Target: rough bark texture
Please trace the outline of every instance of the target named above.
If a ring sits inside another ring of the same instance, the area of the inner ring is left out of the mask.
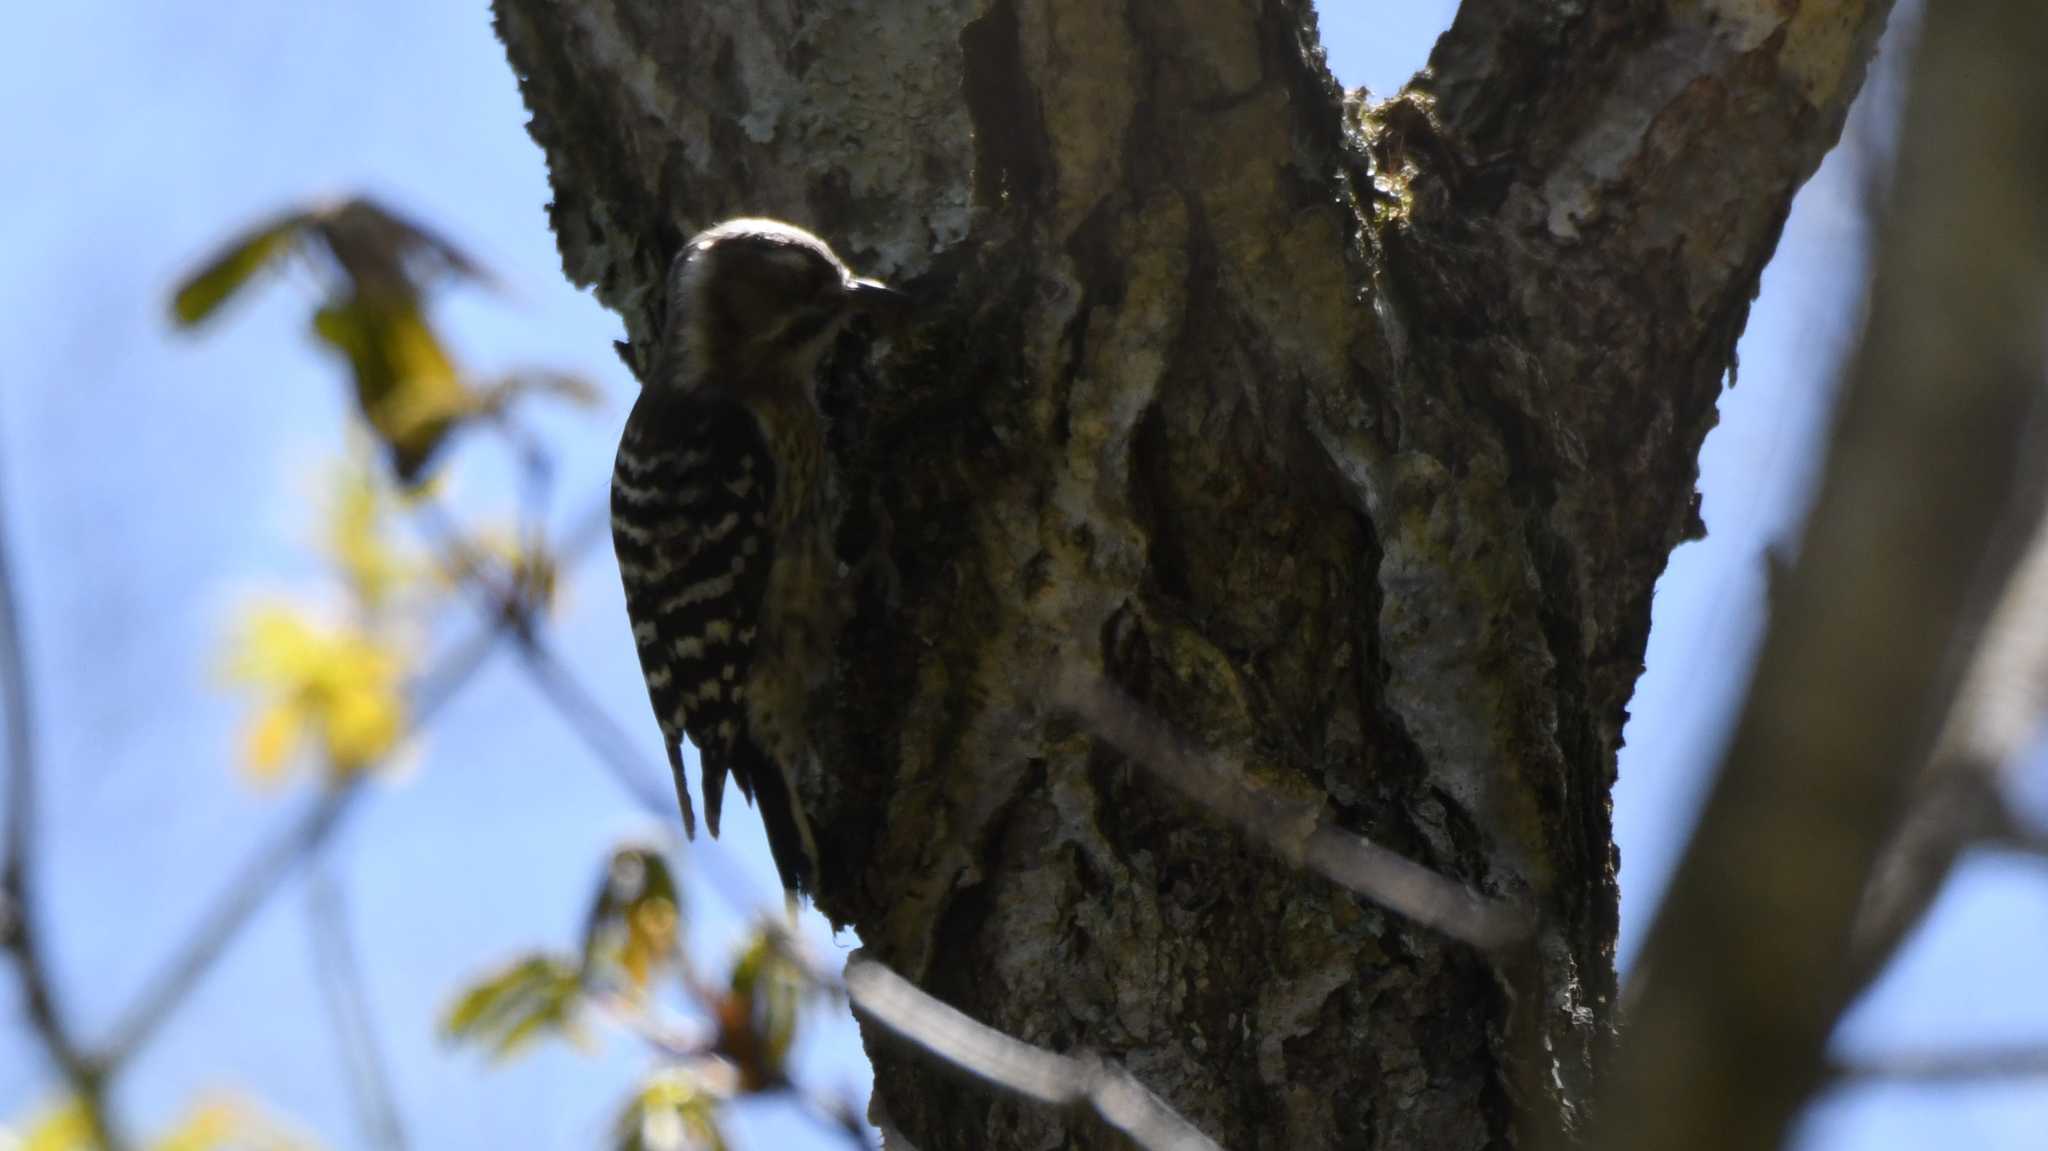
[[[807,781],[826,852],[820,907],[857,928],[873,953],[976,1018],[1053,1049],[1090,1047],[1120,1061],[1229,1148],[1522,1146],[1575,1116],[1611,1025],[1616,888],[1608,803],[1625,704],[1639,670],[1653,585],[1673,545],[1697,530],[1693,461],[1793,193],[1835,139],[1889,5],[1882,0],[1656,3],[1469,0],[1416,83],[1385,105],[1348,100],[1326,74],[1302,0],[841,0],[679,5],[646,0],[497,0],[498,21],[554,175],[553,217],[568,273],[624,316],[638,365],[653,363],[666,261],[689,232],[730,214],[774,214],[815,228],[865,271],[909,283],[924,300],[918,326],[877,360],[841,372],[836,446],[851,498],[887,509],[901,598],[867,605],[841,652],[825,777]],[[1503,960],[1441,940],[1254,847],[1117,755],[1045,700],[1048,676],[1070,665],[1099,672],[1269,792],[1326,805],[1326,818],[1543,916],[1529,953]],[[910,1050],[875,1039],[878,1112],[923,1149],[1099,1146],[1101,1129],[934,1072]]]

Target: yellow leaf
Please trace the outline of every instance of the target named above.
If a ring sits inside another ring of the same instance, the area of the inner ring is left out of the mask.
[[[277,778],[294,750],[309,741],[320,749],[331,771],[343,775],[367,768],[389,756],[404,735],[408,718],[402,685],[407,662],[395,646],[353,627],[322,629],[291,608],[272,604],[252,610],[231,650],[227,668],[232,679],[264,696],[264,703],[247,738],[248,768],[259,779]]]
[[[245,761],[249,774],[260,783],[274,783],[280,780],[293,754],[299,749],[306,724],[299,711],[289,700],[262,708],[245,736]]]
[[[292,1134],[253,1105],[228,1094],[202,1099],[190,1106],[175,1126],[149,1143],[150,1151],[309,1151],[312,1145],[303,1138]]]
[[[416,482],[437,448],[460,420],[478,411],[479,399],[462,381],[452,361],[422,314],[417,298],[403,294],[358,296],[320,308],[313,322],[317,336],[348,358],[354,378],[360,413],[390,452],[397,477],[409,484]]]
[[[30,1120],[26,1134],[17,1136],[9,1131],[0,1131],[0,1148],[9,1151],[99,1151],[92,1129],[92,1117],[75,1097],[46,1107]]]
[[[77,1099],[67,1099],[46,1109],[32,1119],[18,1143],[19,1151],[96,1151],[95,1133],[91,1118],[83,1105]]]
[[[357,602],[366,615],[378,615],[389,603],[397,591],[417,579],[424,567],[392,542],[386,529],[390,511],[390,495],[366,461],[359,458],[351,460],[337,470],[328,499],[325,549],[344,575]]]
[[[646,989],[656,971],[674,957],[678,950],[676,934],[679,917],[675,904],[668,900],[654,897],[637,905],[626,918],[626,936],[619,961],[637,987]]]
[[[233,1105],[222,1101],[210,1101],[193,1106],[173,1129],[153,1142],[152,1151],[215,1151],[233,1137],[241,1125],[242,1115]]]
[[[324,731],[330,762],[339,772],[350,773],[371,766],[386,756],[398,743],[403,733],[404,719],[402,704],[393,684],[394,690],[351,690],[338,692],[333,696],[324,718]]]

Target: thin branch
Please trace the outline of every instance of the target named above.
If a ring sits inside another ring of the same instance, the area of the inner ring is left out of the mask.
[[[2048,829],[2024,821],[2015,814],[2009,805],[2002,809],[2003,821],[1989,834],[1982,839],[1981,846],[1987,850],[2048,864]]]
[[[308,859],[319,851],[365,792],[359,776],[326,792],[250,860],[191,932],[187,942],[148,983],[129,1008],[121,1014],[103,1047],[107,1066],[118,1068],[142,1048],[183,1001],[258,911]]]
[[[1858,997],[1883,971],[1925,917],[1965,850],[1995,833],[2004,821],[2004,801],[1994,773],[1997,765],[1974,761],[1955,763],[1938,758],[1927,783],[1872,874],[1858,911],[1840,997],[1846,1002]]]
[[[1837,1087],[1906,1083],[1925,1085],[1955,1085],[2021,1079],[2048,1079],[2048,1045],[2032,1045],[1947,1052],[1899,1053],[1860,1057],[1836,1062],[1830,1069],[1831,1084]]]
[[[10,545],[4,502],[0,502],[0,713],[6,721],[5,753],[6,757],[8,807],[6,825],[5,864],[9,877],[16,877],[29,866],[28,861],[34,854],[36,789],[34,760],[36,739],[22,623],[11,566]]]
[[[849,1098],[828,1099],[809,1092],[800,1092],[798,1099],[800,1111],[820,1127],[846,1140],[861,1151],[871,1151],[874,1145],[867,1133],[868,1129],[858,1108]]]
[[[665,822],[675,817],[676,799],[667,785],[654,783],[650,777],[651,764],[635,750],[629,737],[565,666],[551,646],[538,633],[529,631],[518,638],[517,649],[530,680],[634,803]]]
[[[6,725],[5,747],[8,803],[6,842],[0,864],[0,941],[14,957],[22,984],[27,1013],[38,1036],[82,1106],[100,1146],[117,1151],[127,1143],[114,1124],[105,1094],[105,1067],[80,1047],[65,1024],[49,974],[48,957],[42,946],[37,909],[33,901],[37,819],[36,742],[23,627],[12,568],[4,492],[0,490],[0,690]]]
[[[2030,831],[2014,818],[2002,786],[2003,770],[2033,743],[2048,705],[2048,614],[2048,523],[2036,527],[2031,545],[2000,600],[1928,768],[1922,772],[1905,818],[1894,832],[1864,893],[1854,929],[1845,1000],[1855,998],[1883,971],[1899,947],[1924,918],[1963,852],[1977,844],[2014,850]]]
[[[365,1139],[385,1151],[403,1151],[408,1145],[390,1074],[378,1040],[358,955],[348,924],[348,911],[339,882],[323,869],[314,875],[308,889],[307,914],[319,981],[325,993],[337,1039],[350,1070],[358,1112]]]
[[[656,1016],[646,1001],[612,988],[593,987],[586,990],[584,997],[586,1001],[603,1012],[605,1017],[644,1043],[654,1052],[670,1062],[684,1062],[713,1058],[714,1030],[707,1026],[674,1024]]]
[[[720,1078],[728,1091],[737,1081],[729,1059],[716,1051],[717,1035],[715,1027],[676,1025],[657,1017],[650,1002],[644,997],[600,987],[588,990],[586,999],[618,1025],[648,1045],[653,1052],[671,1064],[690,1064],[703,1068],[715,1065],[725,1070]],[[783,1088],[804,1116],[865,1151],[872,1147],[856,1109],[846,1100],[830,1100],[790,1083]],[[707,988],[692,986],[691,994],[708,1017],[716,1017],[715,994]],[[806,969],[826,989],[844,994],[837,981],[819,977],[807,962]],[[754,1092],[756,1098],[766,1092]]]
[[[1527,913],[1510,904],[1485,897],[1363,837],[1331,825],[1322,806],[1254,792],[1236,769],[1212,755],[1188,748],[1173,731],[1111,685],[1090,673],[1071,668],[1053,687],[1054,700],[1080,717],[1093,733],[1112,744],[1189,797],[1227,819],[1252,840],[1424,926],[1481,948],[1496,949],[1526,938],[1532,926]]]
[[[1050,1105],[1089,1108],[1144,1151],[1221,1151],[1216,1144],[1121,1067],[1091,1054],[1067,1056],[1041,1049],[978,1022],[929,995],[879,962],[856,956],[848,960],[843,981],[855,1010],[927,1053],[998,1088]]]

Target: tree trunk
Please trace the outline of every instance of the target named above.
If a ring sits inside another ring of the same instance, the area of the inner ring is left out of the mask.
[[[654,363],[667,261],[690,232],[731,214],[776,215],[818,230],[862,271],[909,284],[922,300],[915,328],[839,389],[835,447],[851,505],[882,507],[900,586],[895,603],[869,602],[841,646],[824,777],[806,782],[822,840],[821,910],[857,927],[871,953],[977,1019],[1054,1050],[1089,1048],[1117,1060],[1227,1148],[1528,1146],[1577,1119],[1613,1020],[1616,886],[1608,801],[1626,703],[1640,668],[1654,584],[1674,544],[1698,532],[1694,459],[1793,193],[1836,139],[1890,4],[1469,0],[1412,87],[1376,107],[1339,92],[1322,64],[1311,10],[1302,0],[842,0],[682,5],[643,0],[496,0],[498,22],[553,172],[553,218],[569,275],[625,317],[635,364]],[[1323,806],[1324,818],[1541,917],[1534,945],[1507,958],[1444,939],[1286,862],[1134,766],[1050,698],[1049,680],[1073,667],[1102,677],[1266,794]],[[1093,1121],[991,1094],[871,1031],[878,1116],[924,1151],[1105,1145]]]

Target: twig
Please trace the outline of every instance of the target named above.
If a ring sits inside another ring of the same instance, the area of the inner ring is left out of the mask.
[[[1098,676],[1071,668],[1053,686],[1053,700],[1080,717],[1090,730],[1205,807],[1223,816],[1254,841],[1422,925],[1478,947],[1495,949],[1525,938],[1531,929],[1528,914],[1510,904],[1489,899],[1359,835],[1330,826],[1317,806],[1251,791],[1238,771],[1214,757],[1188,748],[1170,729]]]
[[[307,912],[319,982],[325,991],[338,1042],[349,1065],[364,1138],[385,1151],[404,1151],[408,1144],[389,1073],[378,1041],[357,954],[347,922],[347,909],[340,885],[324,868],[316,872],[309,883]]]
[[[25,642],[11,563],[4,491],[0,491],[0,680],[7,731],[5,743],[8,805],[6,842],[0,864],[0,941],[13,956],[22,982],[26,1010],[33,1027],[79,1101],[98,1143],[108,1151],[119,1151],[127,1142],[114,1125],[105,1093],[106,1067],[79,1046],[65,1023],[52,986],[32,898],[37,826],[36,749]]]
[[[656,1017],[647,1002],[614,989],[595,987],[587,990],[584,996],[588,1002],[604,1012],[605,1016],[646,1044],[657,1054],[672,1062],[684,1062],[712,1057],[712,1045],[715,1035],[709,1028],[675,1025]]]
[[[1086,1106],[1144,1151],[1221,1151],[1216,1144],[1119,1066],[1092,1055],[1070,1057],[1043,1050],[978,1022],[929,995],[879,962],[856,956],[849,959],[843,980],[855,1010],[931,1055],[1004,1090],[1055,1106]]]
[[[730,1061],[716,1052],[716,1032],[712,1028],[677,1026],[656,1017],[647,999],[604,988],[593,988],[586,994],[589,1002],[605,1013],[606,1017],[648,1045],[652,1051],[670,1063],[695,1065],[701,1068],[715,1064],[730,1071]],[[830,1101],[791,1084],[785,1087],[800,1111],[808,1118],[865,1151],[871,1148],[854,1107],[843,1101]],[[700,988],[691,993],[702,1002],[705,1013],[715,1015],[715,1008]],[[841,990],[834,981],[824,980],[830,990]]]
[[[118,1020],[103,1048],[106,1065],[119,1067],[146,1044],[262,906],[302,864],[321,849],[364,793],[359,777],[324,792],[316,802],[260,850],[202,918],[186,943],[147,985]]]
[[[674,817],[676,801],[668,787],[651,782],[648,762],[634,750],[629,738],[565,666],[545,639],[531,630],[518,636],[517,649],[531,682],[636,804],[666,822]]]
[[[2004,819],[2003,802],[1995,774],[1997,764],[1971,760],[1956,762],[1938,757],[1904,822],[1894,835],[1865,889],[1852,934],[1844,979],[1837,994],[1845,1005],[1861,994],[1881,974],[1930,909],[1966,848],[1994,833]]]
[[[1981,841],[1981,846],[1988,850],[2021,857],[2042,863],[2048,863],[2048,830],[2025,822],[2015,815],[2010,806],[2002,807],[2002,822]]]
[[[1931,762],[1921,774],[1905,818],[1892,835],[1862,899],[1853,933],[1849,977],[1841,992],[1844,1003],[1854,999],[1881,973],[1945,886],[1957,859],[1974,844],[2018,851],[2031,831],[2014,818],[2002,787],[2002,771],[2035,741],[2048,697],[2048,587],[2048,524],[2037,525],[2029,549],[2001,597]]]
[[[1831,1084],[1841,1087],[1899,1083],[1947,1085],[2018,1079],[2048,1078],[2048,1044],[1961,1051],[1904,1053],[1869,1056],[1836,1062],[1830,1069]]]
[[[868,1129],[857,1107],[848,1098],[828,1099],[812,1093],[799,1091],[797,1100],[801,1112],[819,1126],[846,1140],[861,1151],[873,1151],[873,1143],[867,1135]]]

